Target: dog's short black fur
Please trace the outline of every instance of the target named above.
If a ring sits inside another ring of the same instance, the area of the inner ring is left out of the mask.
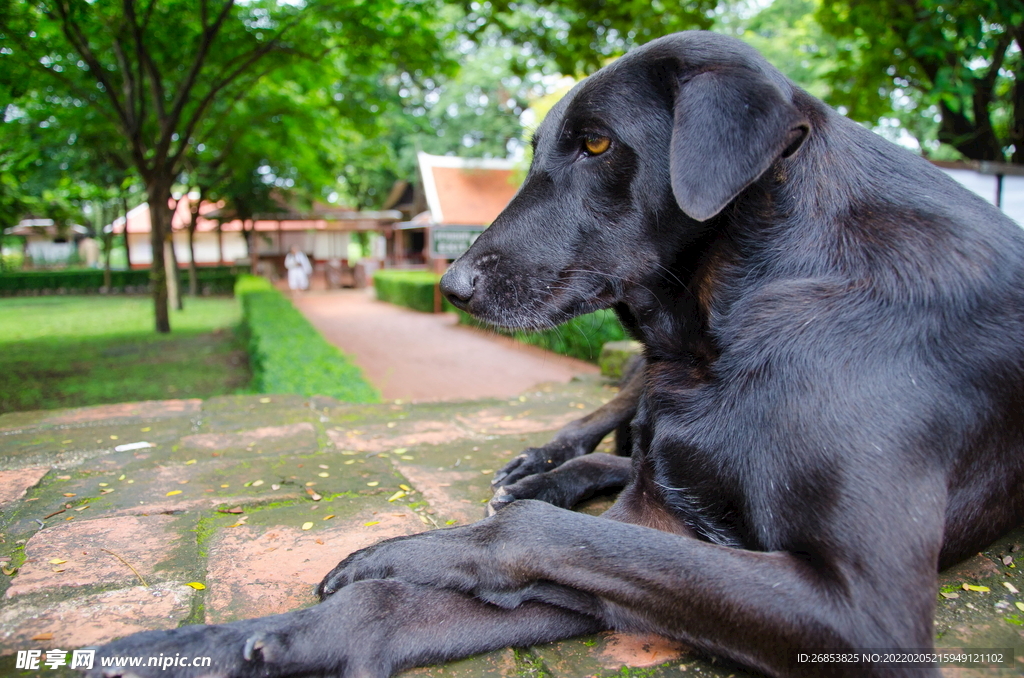
[[[936,667],[795,664],[795,653],[813,649],[930,648],[937,569],[985,546],[1024,517],[1024,234],[1018,226],[926,162],[880,139],[792,85],[748,46],[714,34],[685,33],[650,42],[578,85],[548,116],[535,136],[533,163],[520,193],[442,280],[449,298],[480,317],[508,327],[545,327],[594,309],[612,307],[646,348],[645,378],[633,426],[633,458],[591,454],[566,463],[584,466],[561,476],[571,485],[627,473],[628,485],[604,518],[576,513],[536,500],[513,501],[481,523],[385,541],[346,558],[319,586],[324,602],[312,609],[230,625],[134,635],[103,650],[112,654],[172,653],[211,654],[225,675],[385,676],[399,669],[510,645],[537,643],[608,628],[657,632],[771,675],[938,676]]]

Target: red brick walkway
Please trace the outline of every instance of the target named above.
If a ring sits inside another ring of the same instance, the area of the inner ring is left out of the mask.
[[[489,397],[513,397],[538,384],[548,382],[568,382],[574,375],[597,374],[598,369],[590,363],[561,356],[476,329],[458,325],[454,314],[425,314],[374,300],[367,290],[340,290],[328,292],[310,292],[293,295],[293,303],[327,339],[352,356],[369,380],[381,391],[385,398],[420,401],[433,400],[465,400]]]

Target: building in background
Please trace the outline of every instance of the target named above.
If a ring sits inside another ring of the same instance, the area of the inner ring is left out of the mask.
[[[283,207],[281,212],[255,214],[252,219],[242,220],[218,203],[203,203],[199,209],[193,249],[196,265],[250,265],[248,239],[255,251],[259,271],[274,278],[283,275],[283,259],[293,245],[297,245],[321,270],[326,265],[351,267],[361,248],[352,246],[354,233],[369,234],[364,239],[370,241],[369,259],[379,261],[384,258],[384,232],[403,217],[399,211],[355,211],[343,208],[317,206],[306,212],[290,211]],[[106,228],[122,234],[127,220],[127,239],[132,267],[144,268],[152,264],[150,209],[145,202]],[[172,216],[173,244],[179,267],[189,263],[188,228],[191,217],[190,196],[183,196],[177,203]]]
[[[516,193],[525,173],[523,167],[514,161],[502,159],[472,159],[418,153],[420,183],[414,187],[404,183],[393,190],[386,207],[403,208],[409,219],[396,225],[388,243],[388,262],[395,267],[422,266],[435,259],[450,260],[457,258],[500,213]]]

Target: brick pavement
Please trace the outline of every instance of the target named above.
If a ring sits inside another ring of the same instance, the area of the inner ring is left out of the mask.
[[[546,441],[554,429],[614,396],[613,390],[595,376],[535,388],[516,398],[449,403],[342,405],[328,399],[287,396],[254,396],[141,403],[0,416],[0,662],[0,676],[16,675],[12,653],[24,649],[68,649],[100,643],[138,630],[168,628],[187,623],[227,621],[313,605],[312,586],[345,555],[382,538],[471,522],[482,516],[491,472],[520,449]],[[746,673],[702,660],[680,644],[659,638],[606,633],[532,648],[501,650],[447,665],[408,671],[408,676],[684,676],[741,677]],[[937,635],[942,646],[1012,647],[1024,667],[1024,614],[1014,605],[1024,599],[1003,584],[1024,590],[1023,568],[1001,562],[1006,555],[1024,561],[1023,532],[1016,532],[942,577],[944,596],[938,595]],[[947,669],[946,678],[1019,675],[1019,669]],[[595,513],[608,505],[607,497],[582,508]],[[989,592],[963,590],[962,583],[987,585]],[[23,675],[60,676],[62,672],[45,669]]]

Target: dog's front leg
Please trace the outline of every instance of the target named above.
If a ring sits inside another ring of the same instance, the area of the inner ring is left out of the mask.
[[[572,459],[591,453],[608,433],[616,431],[616,454],[628,455],[630,451],[628,428],[636,412],[644,381],[645,363],[641,357],[631,364],[618,394],[611,400],[583,418],[572,421],[559,430],[551,441],[540,447],[528,448],[511,460],[493,476],[491,483],[495,490],[514,484],[529,476],[552,471]]]
[[[328,676],[339,678],[385,678],[405,668],[430,664],[509,646],[523,646],[595,632],[603,628],[595,618],[553,606],[530,602],[508,610],[457,592],[391,580],[367,580],[352,584],[317,606],[296,612],[216,626],[187,626],[175,630],[139,633],[100,648],[91,677],[196,678],[211,676],[222,678]],[[101,667],[104,660],[115,657],[157,657],[199,659],[210,657],[209,665],[199,660],[197,667],[160,663],[153,667]]]
[[[562,510],[542,502],[520,501],[473,525],[387,541],[351,555],[319,585],[322,596],[334,595],[363,580],[384,578],[456,590],[508,608],[534,600],[583,613],[611,629],[660,633],[775,676],[938,676],[934,666],[798,665],[797,654],[817,650],[846,651],[871,648],[928,650],[932,645],[931,629],[936,559],[941,540],[942,512],[917,511],[917,521],[896,542],[908,545],[875,558],[867,547],[905,526],[893,523],[858,525],[862,532],[845,541],[834,534],[821,537],[830,547],[823,561],[805,553],[747,551],[608,519]],[[891,593],[881,599],[876,592],[883,581]]]

